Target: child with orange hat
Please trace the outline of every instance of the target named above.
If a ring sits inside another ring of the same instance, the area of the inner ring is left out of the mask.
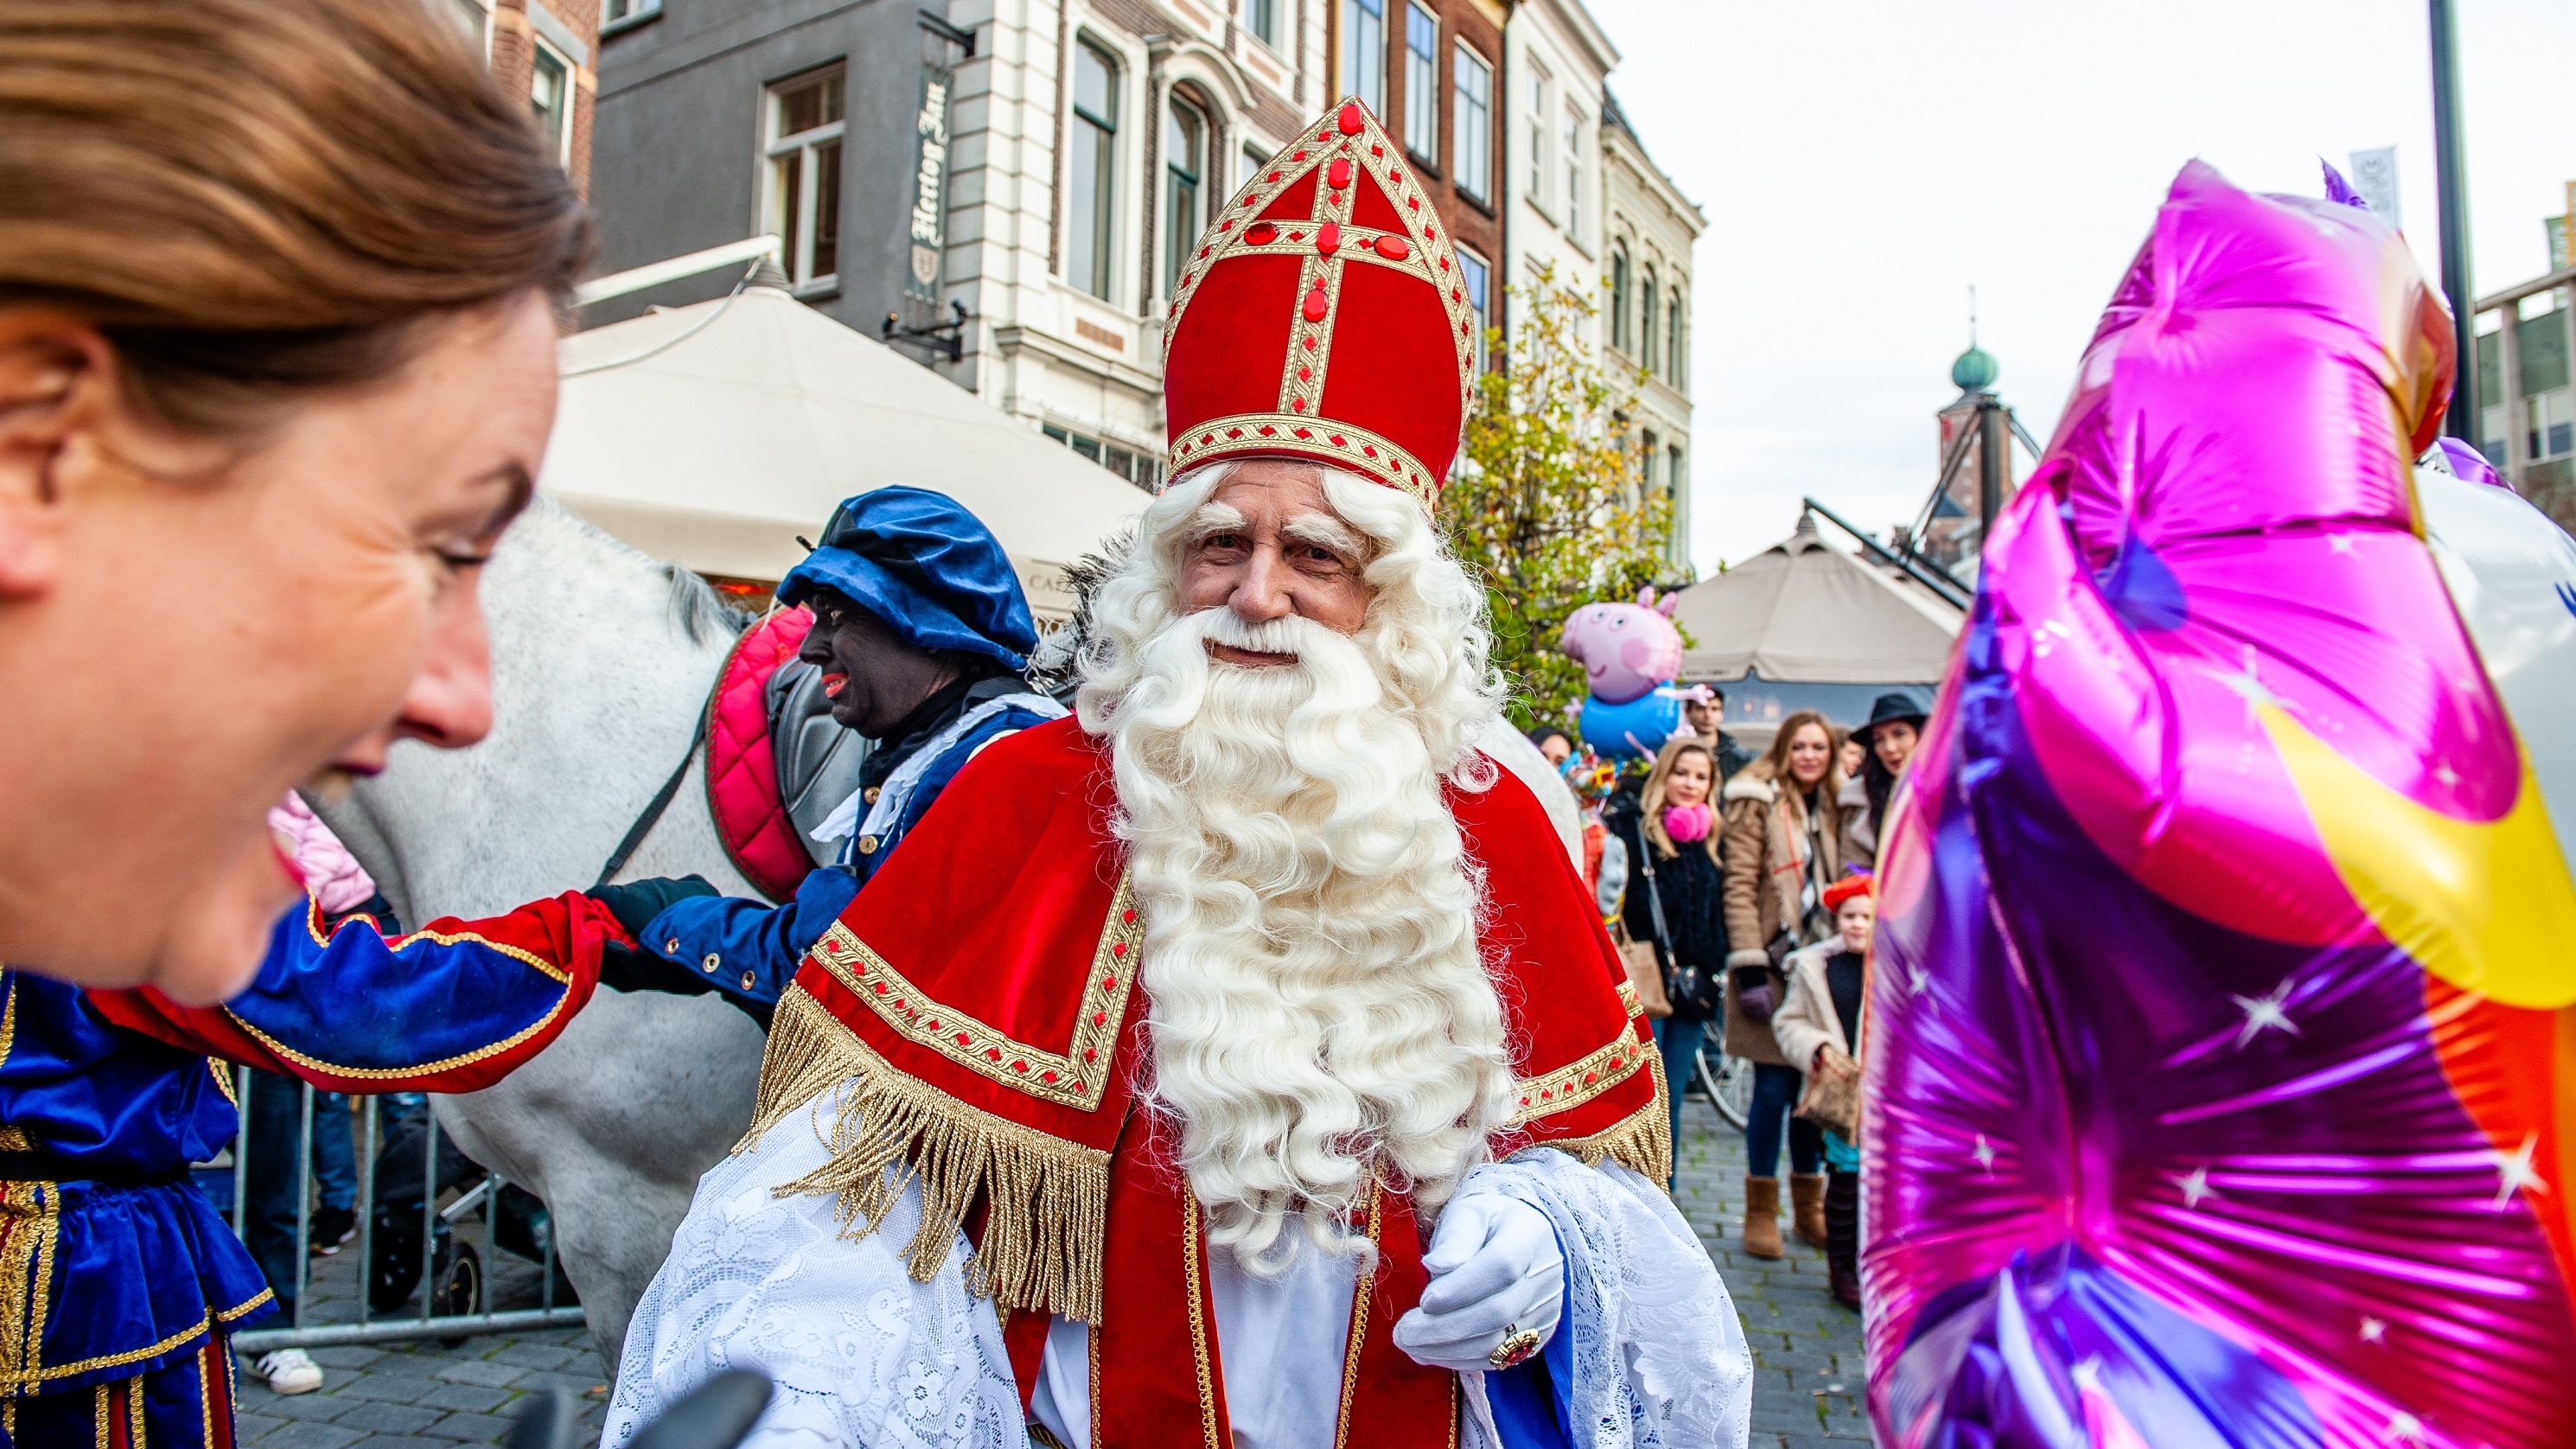
[[[1790,984],[1783,1004],[1772,1020],[1772,1031],[1785,1056],[1808,1071],[1807,1086],[1797,1111],[1823,1127],[1827,1176],[1825,1208],[1829,1279],[1835,1300],[1855,1310],[1860,1307],[1857,1230],[1859,1155],[1855,1144],[1858,1102],[1857,1048],[1865,983],[1865,965],[1876,913],[1872,877],[1856,873],[1826,887],[1820,899],[1837,923],[1837,936],[1791,954],[1782,964]]]

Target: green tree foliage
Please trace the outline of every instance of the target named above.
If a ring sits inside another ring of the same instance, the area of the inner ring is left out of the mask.
[[[1482,375],[1466,430],[1463,465],[1443,493],[1441,512],[1454,549],[1486,586],[1494,634],[1494,661],[1514,683],[1510,713],[1523,728],[1539,721],[1560,722],[1585,691],[1583,671],[1556,648],[1565,618],[1583,605],[1603,599],[1628,599],[1665,576],[1674,502],[1667,492],[1644,489],[1626,418],[1634,407],[1636,378],[1606,363],[1591,340],[1594,305],[1541,264],[1529,288],[1514,290],[1514,331],[1503,369]]]

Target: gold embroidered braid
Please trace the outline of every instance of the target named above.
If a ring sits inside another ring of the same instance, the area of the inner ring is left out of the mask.
[[[779,1196],[834,1194],[842,1227],[876,1232],[910,1181],[920,1183],[924,1217],[907,1251],[907,1268],[918,1282],[934,1277],[979,1198],[986,1207],[983,1236],[966,1265],[969,1287],[1004,1308],[1029,1309],[1094,1323],[1100,1314],[1109,1154],[1067,1143],[965,1104],[899,1072],[802,990],[792,989],[780,1002],[756,1107],[753,1137],[826,1090],[847,1083],[827,1143],[832,1159],[816,1171],[773,1190]]]
[[[1669,1105],[1664,1092],[1660,1063],[1650,1051],[1649,1058],[1657,1089],[1652,1101],[1604,1131],[1583,1138],[1553,1140],[1540,1144],[1572,1155],[1591,1167],[1606,1160],[1618,1162],[1662,1188],[1672,1175],[1673,1150]]]

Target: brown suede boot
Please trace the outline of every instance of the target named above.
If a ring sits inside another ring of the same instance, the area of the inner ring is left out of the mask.
[[[1827,1177],[1822,1173],[1793,1173],[1790,1178],[1794,1226],[1798,1239],[1819,1250],[1829,1246],[1824,1206]]]
[[[1777,1177],[1750,1177],[1745,1178],[1746,1212],[1742,1235],[1744,1251],[1751,1257],[1776,1260],[1784,1257],[1778,1217],[1779,1201]]]

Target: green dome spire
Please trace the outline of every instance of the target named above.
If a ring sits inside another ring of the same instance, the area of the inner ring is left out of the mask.
[[[1951,380],[1964,392],[1975,392],[1990,389],[1999,377],[1999,366],[1991,355],[1973,344],[1954,361],[1951,371]]]

